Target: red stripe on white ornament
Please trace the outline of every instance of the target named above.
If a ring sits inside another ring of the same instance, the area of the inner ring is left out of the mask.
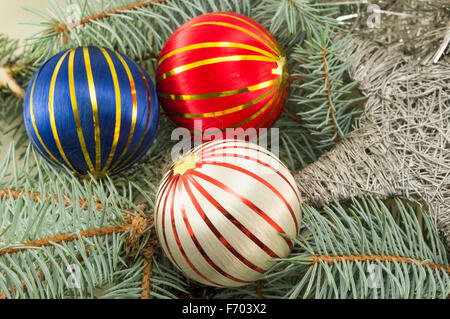
[[[279,256],[270,248],[266,245],[258,238],[245,226],[238,220],[226,209],[217,201],[201,186],[199,182],[192,178],[192,176],[188,175],[188,179],[205,198],[221,213],[231,222],[244,234],[270,257],[275,258],[279,258]],[[193,173],[196,171],[190,171],[190,174],[197,175]],[[202,176],[204,174],[198,173]]]
[[[186,180],[190,178],[188,175],[183,181],[184,185],[190,199],[196,210],[210,230],[222,244],[231,253],[244,264],[248,267],[255,271],[263,274],[265,270],[252,263],[248,260],[235,249],[230,243],[220,232],[214,225],[205,213],[198,201],[197,201],[189,184]]]
[[[186,253],[182,245],[180,240],[175,222],[174,214],[175,200],[175,196],[177,189],[177,184],[179,180],[181,175],[177,175],[174,182],[175,186],[171,193],[171,201],[170,216],[170,220],[172,228],[172,233],[174,237],[178,250],[178,252],[183,258],[193,272],[199,276],[204,280],[214,285],[218,286],[222,286],[222,285],[208,278],[201,272],[197,268],[189,258]],[[182,268],[187,272],[186,266]],[[192,271],[191,274],[192,277]]]
[[[259,146],[256,144],[251,144],[247,142],[242,140],[228,139],[229,140],[210,141],[212,142],[205,143],[197,147],[193,152],[197,153],[199,157],[224,150],[238,150],[240,149],[253,151],[267,155],[268,160],[269,162],[274,161],[285,170],[286,175],[291,176],[290,172],[286,165],[278,158],[264,148]],[[295,181],[291,178],[291,182],[295,186]],[[297,197],[299,198],[298,190],[296,190]],[[276,165],[269,164],[273,167]]]
[[[240,155],[235,157],[245,158],[249,160],[256,161],[261,164],[275,171],[289,184],[291,188],[294,192],[298,200],[300,201],[300,197],[297,188],[292,185],[295,185],[295,181],[291,178],[285,176],[291,176],[288,169],[285,164],[268,152],[263,148],[258,146],[255,147],[249,146],[250,144],[241,141],[229,140],[224,140],[222,144],[234,143],[236,145],[230,146],[225,146],[216,148],[213,146],[207,147],[204,149],[198,150],[197,155],[202,159],[207,159],[215,157],[226,156],[235,156],[235,153],[220,153],[221,151],[228,150],[232,149],[237,150],[241,149],[250,151],[254,151],[258,153],[256,157],[259,158],[261,153],[268,156],[264,159],[269,162],[268,163],[258,160],[247,155]],[[275,160],[277,166],[280,165],[285,174],[282,174],[281,171],[275,169],[274,164],[268,164]]]
[[[226,192],[227,194],[231,195],[240,202],[249,208],[260,217],[274,230],[278,233],[282,233],[287,234],[267,213],[262,210],[251,201],[244,197],[239,194],[231,188],[218,180],[211,177],[196,170],[192,170],[188,173],[206,181]],[[282,237],[289,249],[292,247],[292,243],[287,237]],[[254,233],[254,231],[251,232]]]
[[[160,205],[162,201],[161,199],[164,195],[167,189],[170,179],[173,175],[173,171],[171,169],[170,171],[166,173],[162,180],[158,191],[156,195],[156,199],[155,216],[155,228],[157,229],[160,214],[159,211]]]
[[[227,273],[212,260],[207,253],[200,243],[195,234],[192,228],[187,216],[186,211],[184,204],[185,199],[184,194],[182,187],[184,180],[185,179],[183,175],[180,175],[180,178],[177,183],[178,200],[180,207],[181,213],[186,229],[188,232],[191,239],[198,251],[210,266],[220,274],[225,277],[231,280],[241,283],[250,283],[250,281],[245,281],[237,278]],[[184,245],[179,244],[180,249]],[[202,275],[202,278],[206,278],[206,275]],[[186,243],[185,241],[182,242]]]
[[[277,165],[282,167],[286,172],[289,172],[286,166],[277,158],[272,155],[266,151],[261,147],[254,148],[256,147],[247,146],[250,144],[240,144],[232,146],[226,146],[217,148],[213,148],[208,150],[199,152],[198,154],[200,158],[208,158],[205,156],[221,156],[219,155],[215,155],[226,150],[232,149],[236,150],[240,149],[250,151],[254,151],[258,153],[258,159],[260,154],[264,154],[268,157],[265,157],[271,160],[269,162],[275,161]],[[266,163],[261,162],[261,164],[270,166],[275,169],[273,165]],[[235,153],[226,153],[232,155]]]
[[[289,211],[294,222],[295,226],[295,232],[298,233],[298,222],[295,216],[295,214],[291,206],[281,193],[276,189],[269,183],[264,179],[248,170],[232,164],[223,162],[223,163],[211,161],[201,161],[196,164],[200,167],[204,165],[214,165],[229,168],[235,170],[244,174],[251,177],[264,185],[277,195],[278,198],[285,204]],[[277,225],[274,220],[268,219],[271,217],[267,216],[267,221],[274,226],[276,225],[278,229],[282,230],[280,226]],[[291,248],[293,243],[287,238],[283,237],[286,241]],[[252,203],[251,205],[257,208],[258,211],[262,211]],[[281,232],[285,233],[284,231]]]
[[[289,186],[299,201],[300,201],[300,199],[297,191],[292,184],[285,175],[284,175],[278,170],[272,167],[271,165],[264,162],[258,159],[244,155],[233,153],[216,153],[201,157],[201,160],[213,159],[217,157],[233,157],[247,160],[255,162],[268,168],[272,171],[280,176]]]
[[[237,149],[252,150],[264,154],[275,161],[282,166],[287,169],[283,162],[282,162],[276,157],[275,157],[265,149],[255,144],[252,144],[256,147],[252,147],[250,143],[242,140],[228,139],[223,140],[213,141],[201,145],[196,148],[193,152],[198,153],[199,157],[200,156],[214,152],[223,150],[228,149],[232,149],[239,150]]]
[[[169,180],[169,186],[167,190],[165,198],[163,203],[163,207],[160,215],[161,221],[161,222],[158,227],[157,230],[160,234],[163,234],[163,239],[161,242],[162,246],[166,253],[173,262],[180,270],[182,269],[175,258],[174,257],[168,243],[167,239],[166,226],[165,228],[166,220],[166,207],[168,200],[169,195],[171,194],[173,198],[174,187],[173,189],[174,184],[175,186],[176,177],[172,176]]]

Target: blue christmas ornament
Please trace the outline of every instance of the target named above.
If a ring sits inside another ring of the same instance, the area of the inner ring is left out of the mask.
[[[38,152],[51,164],[63,170],[70,170],[83,176],[89,172],[97,178],[122,171],[132,166],[145,154],[150,147],[156,134],[159,118],[159,109],[156,91],[152,81],[142,67],[119,52],[100,47],[78,47],[60,53],[48,60],[36,73],[29,86],[24,104],[24,120],[28,135]]]

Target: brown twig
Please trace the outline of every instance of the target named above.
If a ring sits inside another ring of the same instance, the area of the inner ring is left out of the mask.
[[[137,243],[140,239],[148,224],[148,221],[141,216],[143,208],[141,211],[137,216],[129,215],[123,216],[127,224],[120,226],[108,226],[101,228],[96,228],[88,230],[81,230],[79,234],[82,237],[104,236],[113,233],[120,233],[125,231],[131,229],[130,237],[127,240],[126,247],[131,247],[131,251],[135,251]],[[61,234],[55,236],[23,243],[24,246],[37,247],[47,246],[52,243],[69,242],[78,238],[77,234]],[[20,191],[6,188],[4,189],[0,189],[0,199],[8,199],[12,197],[15,200],[26,196],[36,202],[42,200],[41,194],[37,192],[31,193],[33,192]],[[12,253],[17,253],[26,249],[15,249],[11,247],[4,250],[0,251],[0,256]],[[87,200],[82,199],[78,201],[81,208],[87,210],[89,204]],[[74,200],[70,198],[63,198],[62,200],[65,204],[67,208],[72,205]],[[52,198],[58,202],[61,200],[57,195],[50,196],[46,195],[45,201],[50,201]],[[104,209],[104,205],[96,201],[94,204],[96,210],[101,211]],[[135,211],[127,209],[124,210],[130,213],[136,213]]]
[[[22,242],[23,248],[9,247],[0,251],[0,257],[8,254],[16,254],[27,250],[31,247],[43,247],[64,242],[70,242],[75,240],[81,237],[87,238],[97,236],[104,236],[112,234],[122,233],[132,228],[132,221],[134,217],[128,215],[124,217],[127,221],[127,224],[120,226],[107,226],[100,228],[95,228],[87,230],[82,230],[76,233],[61,234],[31,241]]]
[[[331,89],[328,71],[327,70],[327,59],[326,61],[327,54],[327,50],[326,46],[322,46],[322,56],[323,68],[324,78],[327,90],[327,101],[329,109],[329,113],[331,121],[333,128],[333,133],[335,136],[334,140],[337,145],[338,142],[337,127],[336,122],[334,116],[334,111],[331,98]]]
[[[152,215],[147,220],[141,216],[146,209],[145,205],[138,206],[139,214],[136,216],[136,211],[129,209],[122,209],[130,214],[123,216],[127,223],[125,226],[112,226],[99,229],[93,229],[79,232],[84,237],[98,236],[102,234],[106,235],[109,232],[122,232],[130,228],[131,232],[129,237],[125,243],[125,247],[128,253],[134,254],[136,252],[139,241],[146,229],[152,222]],[[16,200],[22,197],[27,197],[36,202],[41,201],[42,197],[40,193],[36,192],[32,193],[33,192],[20,191],[6,188],[4,189],[0,189],[0,199],[7,199],[12,198]],[[76,235],[60,235],[47,239],[43,239],[34,243],[30,242],[24,243],[28,246],[34,246],[38,247],[42,244],[46,245],[47,241],[71,241],[75,239]],[[87,210],[89,206],[89,201],[82,199],[79,200],[79,205],[82,209]],[[103,204],[99,202],[94,202],[93,204],[97,211],[101,211],[105,208]],[[70,198],[64,198],[61,200],[65,203],[66,207],[73,205],[74,200]],[[44,200],[50,202],[52,199],[59,202],[60,198],[56,195],[51,196],[47,195]],[[4,251],[1,251],[0,256],[1,256]]]
[[[23,248],[17,247],[7,247],[9,248],[0,247],[0,257],[9,254],[16,254],[25,251],[31,247],[41,247],[50,246],[54,243],[69,242],[76,240],[80,237],[87,238],[95,236],[105,236],[111,234],[122,233],[129,230],[130,233],[124,245],[127,253],[135,254],[138,249],[140,240],[147,228],[152,222],[152,215],[147,220],[141,216],[142,212],[146,208],[138,207],[142,211],[137,215],[128,215],[124,216],[126,224],[119,226],[109,226],[87,230],[82,230],[78,233],[61,234],[22,243]],[[142,281],[143,290],[142,297],[150,297],[150,281],[152,270],[152,257],[153,251],[157,244],[156,240],[151,240],[142,252],[147,263]],[[40,193],[34,193],[9,189],[0,189],[0,199],[8,198],[12,198],[16,200],[23,196],[27,196],[35,202],[39,201],[43,198]],[[88,201],[84,200],[79,200],[80,207],[86,210],[88,209]],[[49,201],[53,198],[56,202],[60,200],[58,196],[45,196],[45,201]],[[104,208],[103,204],[96,202],[94,204],[96,209],[100,212]],[[68,206],[72,205],[74,200],[65,198],[62,201]],[[6,299],[5,293],[0,293],[0,299]],[[24,291],[26,291],[26,287],[24,282],[22,282]],[[86,251],[89,255],[90,248],[89,246]],[[13,286],[14,292],[17,288]],[[82,257],[78,256],[79,261]],[[126,210],[132,212],[136,211]]]
[[[23,243],[24,248],[18,248],[10,247],[2,250],[0,246],[0,257],[9,254],[16,254],[27,250],[31,247],[41,247],[50,246],[55,243],[70,242],[79,238],[79,236],[85,238],[96,236],[105,236],[111,234],[117,234],[130,230],[130,235],[127,239],[127,244],[135,246],[135,247],[139,245],[139,240],[147,227],[147,222],[140,214],[136,216],[125,215],[125,219],[127,223],[121,226],[110,226],[79,231],[79,234],[63,234],[26,242]],[[142,298],[146,297],[150,295],[150,280],[152,272],[152,256],[154,248],[157,246],[157,242],[153,240],[148,243],[143,252],[144,257],[147,263],[142,280],[142,288],[143,286]],[[24,281],[22,281],[22,289],[26,292],[27,288]],[[4,292],[0,294],[0,299],[6,299],[6,295]],[[86,254],[89,255],[90,251],[90,247],[86,247]],[[82,259],[81,254],[77,258],[80,262]],[[40,270],[37,271],[37,276],[40,277]],[[16,291],[16,286],[12,286],[12,290]],[[43,276],[42,281],[46,280]],[[8,290],[11,294],[11,289]]]
[[[16,97],[22,100],[24,99],[24,92],[21,86],[17,84],[17,83],[13,76],[13,72],[16,72],[20,69],[16,66],[0,66],[0,88],[9,88],[13,93]]]
[[[309,258],[311,258],[313,264],[321,262],[321,261],[330,264],[346,261],[353,262],[358,261],[365,262],[369,261],[373,262],[377,261],[384,262],[394,262],[410,264],[414,262],[418,263],[424,267],[430,267],[431,269],[435,269],[446,272],[446,273],[450,273],[450,267],[448,266],[424,261],[419,259],[408,257],[395,256],[387,255],[344,255],[340,256],[322,255],[310,255]]]
[[[150,299],[151,287],[151,282],[150,280],[152,276],[153,262],[153,256],[155,249],[156,248],[158,244],[156,240],[149,240],[149,241],[143,251],[143,255],[145,259],[146,263],[146,265],[141,282],[141,288],[143,289],[141,293],[141,299]]]
[[[303,127],[307,130],[309,130],[309,128],[305,126],[305,124],[303,120],[300,115],[299,115],[292,110],[286,105],[284,109],[287,113],[293,120],[297,122]]]
[[[152,6],[156,3],[163,3],[168,0],[153,0],[146,2],[136,2],[131,4],[118,7],[110,9],[106,11],[88,16],[75,23],[65,23],[58,21],[50,20],[57,25],[43,33],[48,33],[53,31],[54,33],[62,35],[63,44],[67,43],[67,33],[74,25],[78,27],[91,22],[98,20],[105,19],[113,15],[121,15],[127,13],[122,11],[136,10],[140,8],[144,8]]]
[[[300,12],[299,8],[298,7],[293,0],[288,0],[293,7],[298,11]]]
[[[22,290],[26,293],[28,289],[26,284],[24,280],[22,280]],[[13,285],[13,288],[8,288],[9,293],[11,294],[12,290],[16,293],[17,289],[15,285]],[[7,299],[6,296],[6,294],[4,292],[0,294],[0,299]],[[90,247],[88,245],[85,250],[87,256],[89,256],[90,251]],[[80,253],[77,258],[77,259],[80,263],[83,259],[82,255]],[[36,271],[36,275],[39,279],[41,277],[41,273],[40,270],[38,270]],[[46,280],[45,279],[44,275],[43,277],[42,275],[42,281]],[[60,264],[62,267],[62,263],[63,263],[61,260]],[[30,278],[27,279],[30,280]]]
[[[262,280],[258,280],[256,283],[256,298],[259,299],[263,299],[262,294]]]
[[[5,188],[0,190],[0,199],[8,199],[11,197],[16,200],[23,196],[23,197],[27,197],[36,202],[43,200],[41,194],[38,192],[30,192],[14,190],[14,189]],[[89,206],[89,202],[85,199],[81,199],[78,202],[81,209],[88,210]],[[57,202],[61,201],[57,194],[52,196],[47,195],[44,200],[45,201],[49,202],[53,199]],[[63,198],[62,200],[67,208],[74,204],[74,200],[70,198]],[[101,211],[104,209],[104,205],[97,201],[93,203],[97,211]],[[132,213],[135,211],[128,209],[122,209],[127,212]]]

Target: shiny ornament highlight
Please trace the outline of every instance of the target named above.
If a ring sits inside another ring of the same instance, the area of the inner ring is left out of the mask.
[[[156,134],[159,118],[159,110],[156,90],[150,78],[142,67],[122,54],[105,48],[92,46],[74,48],[61,52],[47,61],[35,74],[28,89],[24,103],[23,115],[28,136],[36,149],[49,163],[63,170],[69,170],[78,175],[85,175],[89,172],[97,178],[122,171],[132,166],[145,154],[150,147]]]
[[[300,199],[298,190],[293,177],[287,169],[274,154],[255,144],[237,140],[224,140],[206,143],[196,148],[172,166],[163,178],[157,194],[155,214],[155,225],[160,242],[166,254],[177,268],[193,279],[204,284],[221,287],[233,287],[248,284],[261,278],[265,271],[274,264],[273,258],[287,257],[294,243],[281,233],[295,238],[298,234],[301,220]]]
[[[157,89],[161,104],[168,116],[176,125],[187,128],[191,131],[203,131],[203,141],[208,141],[217,136],[226,138],[226,129],[231,128],[258,131],[259,128],[269,128],[276,122],[285,104],[288,91],[289,77],[286,59],[278,43],[264,27],[247,17],[239,14],[223,12],[213,12],[195,17],[177,29],[167,42],[159,58],[156,78]],[[244,135],[240,133],[236,137]]]

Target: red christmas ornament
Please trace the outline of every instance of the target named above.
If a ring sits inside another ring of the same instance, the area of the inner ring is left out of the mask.
[[[257,129],[271,127],[279,117],[285,103],[288,89],[288,74],[286,60],[278,43],[264,27],[251,19],[239,14],[223,12],[215,12],[202,15],[192,19],[177,29],[169,39],[162,51],[158,61],[157,80],[157,88],[160,102],[168,116],[176,125],[187,128],[192,132],[202,130],[204,141],[212,139],[212,135],[224,137],[227,128]]]

